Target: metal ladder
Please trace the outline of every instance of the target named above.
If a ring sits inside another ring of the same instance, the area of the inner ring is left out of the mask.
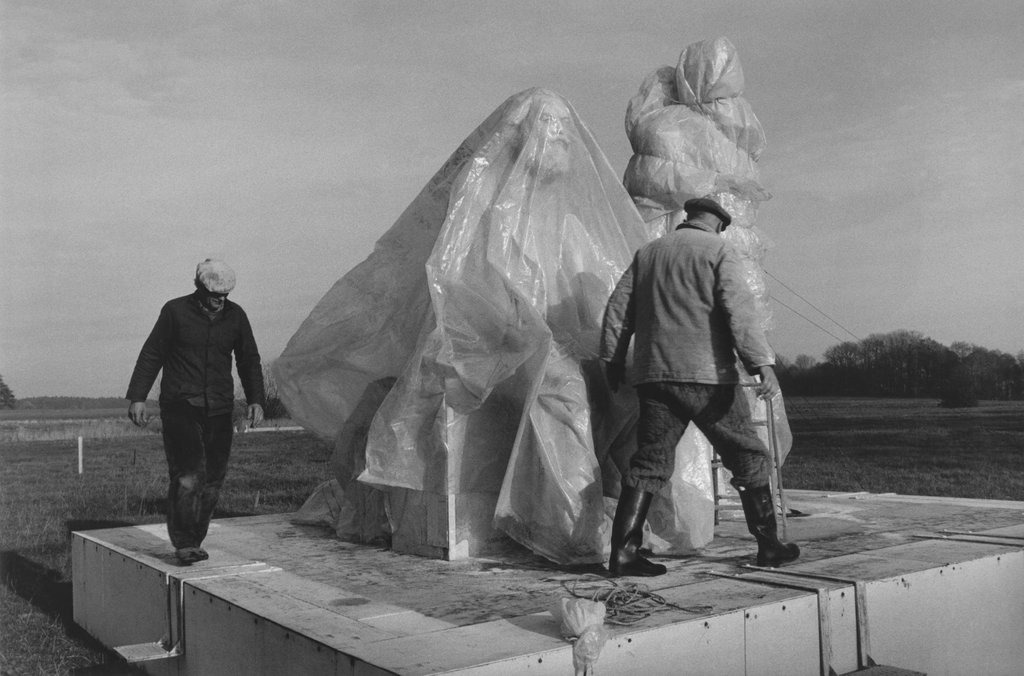
[[[787,517],[788,509],[783,489],[781,470],[782,465],[775,426],[773,400],[764,400],[765,417],[761,419],[753,418],[755,406],[751,406],[751,424],[756,427],[765,427],[767,434],[767,443],[769,454],[770,483],[773,499],[783,540],[787,537]],[[720,521],[719,471],[723,466],[717,453],[712,449],[711,469],[712,473],[712,486],[714,502],[714,525],[718,525]],[[749,388],[758,387],[759,382],[740,383],[739,387]]]

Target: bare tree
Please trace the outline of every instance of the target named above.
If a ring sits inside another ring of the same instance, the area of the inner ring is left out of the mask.
[[[16,408],[16,398],[13,392],[4,381],[2,375],[0,375],[0,408],[12,409]]]
[[[797,369],[806,371],[812,368],[817,364],[817,360],[813,357],[805,354],[799,354],[794,361],[794,365]]]
[[[279,389],[271,369],[271,363],[263,363],[262,371],[264,386],[265,400],[264,415],[266,420],[275,420],[289,417],[289,413],[281,399]],[[234,397],[235,401],[234,417],[239,420],[244,419],[246,414],[246,407],[244,391],[236,377]]]

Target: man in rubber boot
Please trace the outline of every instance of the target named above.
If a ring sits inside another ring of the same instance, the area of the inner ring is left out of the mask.
[[[640,556],[643,528],[652,497],[665,486],[673,472],[675,446],[691,420],[714,446],[739,493],[748,527],[758,542],[757,565],[776,566],[799,557],[798,545],[780,541],[769,481],[768,449],[752,428],[747,400],[738,390],[737,353],[744,368],[762,378],[756,395],[767,400],[780,392],[773,368],[774,356],[759,323],[753,297],[745,281],[740,262],[731,245],[718,234],[731,223],[731,215],[711,198],[695,198],[685,202],[686,219],[676,230],[640,248],[611,295],[604,319],[600,357],[605,361],[610,385],[615,389],[625,381],[625,364],[630,341],[635,336],[632,375],[639,399],[638,447],[625,474],[612,529],[609,568],[610,576],[657,576],[667,569]]]
[[[261,360],[247,315],[240,306],[226,299],[235,286],[235,273],[224,262],[208,258],[197,265],[193,293],[167,302],[140,352],[126,396],[130,402],[128,416],[138,427],[147,425],[146,399],[159,372],[163,371],[159,397],[163,439],[169,474],[167,530],[180,565],[189,565],[210,558],[202,546],[226,475],[233,434],[234,385],[231,362],[233,353],[247,402],[247,417],[251,426],[256,426],[263,420],[264,389]]]

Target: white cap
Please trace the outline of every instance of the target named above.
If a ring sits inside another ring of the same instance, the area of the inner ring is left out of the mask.
[[[223,261],[215,259],[207,259],[197,264],[195,279],[197,286],[202,285],[209,293],[228,294],[233,290],[236,282],[235,272]]]

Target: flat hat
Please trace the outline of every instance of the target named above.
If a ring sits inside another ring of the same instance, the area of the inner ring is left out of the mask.
[[[722,222],[722,228],[726,227],[731,224],[732,217],[725,209],[712,199],[704,197],[687,200],[682,206],[688,215],[694,213],[705,212],[710,213],[718,217]]]
[[[208,292],[218,294],[228,294],[233,290],[236,280],[234,271],[222,261],[214,259],[207,259],[197,264],[195,279],[197,283],[202,285]]]

